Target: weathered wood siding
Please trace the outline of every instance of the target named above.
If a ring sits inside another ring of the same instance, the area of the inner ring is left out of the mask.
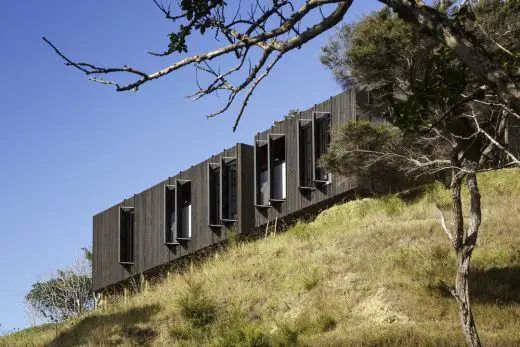
[[[255,228],[265,225],[268,221],[293,215],[303,211],[309,211],[315,206],[326,202],[353,190],[356,183],[353,179],[332,175],[331,184],[318,187],[314,190],[299,189],[298,155],[298,141],[299,121],[307,119],[311,120],[315,112],[318,116],[323,112],[330,112],[332,128],[340,124],[356,120],[357,107],[356,102],[365,102],[366,98],[365,94],[357,94],[350,91],[346,91],[300,113],[299,115],[277,123],[267,130],[256,135],[253,144],[257,141],[268,141],[270,134],[284,134],[286,146],[286,201],[276,202],[271,202],[272,208],[260,207],[255,207]]]
[[[110,286],[128,278],[153,269],[198,250],[224,240],[230,229],[240,233],[245,233],[252,230],[254,223],[253,196],[251,180],[253,173],[253,147],[245,144],[238,144],[178,174],[165,180],[154,186],[94,216],[93,221],[93,273],[94,289],[98,290]],[[220,163],[220,157],[236,157],[238,162],[237,189],[237,202],[238,218],[237,222],[227,224],[220,228],[209,227],[207,186],[208,178],[208,163]],[[181,241],[179,245],[171,246],[165,245],[164,190],[164,185],[174,185],[177,179],[184,180],[191,180],[191,196],[192,200],[191,225],[192,236],[190,241]],[[124,266],[119,263],[119,208],[122,206],[134,207],[135,215],[134,244],[134,265]]]

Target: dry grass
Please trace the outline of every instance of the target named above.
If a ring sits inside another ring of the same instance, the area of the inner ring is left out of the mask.
[[[464,346],[464,341],[460,332],[456,304],[439,287],[439,279],[451,283],[454,275],[454,257],[440,228],[435,203],[449,207],[449,193],[438,186],[434,186],[414,202],[406,203],[394,196],[378,199],[364,199],[336,206],[325,211],[311,224],[300,223],[281,235],[250,243],[237,243],[227,251],[214,256],[185,274],[176,274],[127,299],[116,299],[104,310],[59,325],[34,328],[0,339],[0,345],[4,346],[104,346],[117,345],[140,346],[192,346],[196,345],[231,346]],[[520,198],[520,170],[503,170],[479,176],[483,200],[483,223],[478,247],[475,252],[472,273],[475,317],[485,346],[520,346]]]

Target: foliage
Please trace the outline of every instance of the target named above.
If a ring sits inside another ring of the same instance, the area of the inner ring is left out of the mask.
[[[399,153],[404,141],[403,133],[397,128],[387,124],[375,125],[366,121],[348,123],[335,128],[331,137],[331,143],[328,152],[321,157],[322,164],[333,172],[349,177],[353,176],[369,180],[372,187],[377,182],[396,187],[402,186],[405,180],[406,173],[402,166],[402,162],[398,156],[392,156],[391,160],[382,160],[379,153]]]
[[[473,93],[482,83],[456,56],[453,52],[424,32],[417,30],[414,25],[401,19],[387,7],[377,12],[367,16],[357,23],[342,26],[322,49],[321,62],[329,68],[338,82],[345,87],[354,87],[370,90],[373,102],[365,107],[365,111],[371,112],[384,110],[387,119],[404,131],[427,132],[441,120],[451,108],[454,114],[459,114],[464,104],[464,96]],[[446,12],[480,44],[486,43],[488,50],[504,56],[504,65],[514,66],[510,72],[517,74],[520,61],[515,56],[519,53],[520,41],[518,33],[520,29],[520,1],[478,0],[473,11],[465,7],[460,11],[454,11],[452,7],[438,7],[441,12]],[[464,122],[460,119],[441,125],[457,132],[465,132],[470,134],[473,130],[466,120],[462,126],[469,128],[461,130],[457,123]],[[507,54],[495,44],[491,44],[484,37],[491,36],[499,43],[514,52],[514,56]],[[482,93],[473,98],[484,98]]]
[[[290,109],[288,113],[282,118],[285,120],[287,120],[292,118],[298,116],[299,112],[300,113],[299,109]]]
[[[351,25],[344,25],[322,50],[321,62],[333,72],[338,82],[344,86],[354,86],[369,90],[377,108],[385,110],[387,119],[404,130],[421,130],[428,129],[434,121],[435,115],[432,111],[432,106],[437,108],[439,104],[451,104],[456,101],[466,85],[468,77],[467,68],[458,61],[452,52],[426,34],[416,30],[413,25],[404,21],[392,13],[390,9],[386,8],[369,16],[364,17],[362,21]]]
[[[53,322],[58,322],[71,317],[79,315],[93,308],[94,304],[94,299],[92,286],[91,267],[92,254],[89,249],[83,248],[85,258],[77,261],[74,265],[68,268],[58,270],[55,276],[45,281],[39,281],[33,284],[31,290],[26,294],[25,299],[31,310],[35,315],[45,320]]]
[[[418,139],[408,135],[398,128],[387,123],[377,124],[366,121],[357,121],[338,126],[333,129],[329,151],[321,157],[321,163],[333,172],[349,177],[357,177],[362,188],[367,182],[369,191],[383,193],[389,186],[394,192],[410,186],[413,182],[417,183],[417,178],[421,177],[421,182],[425,182],[428,177],[424,176],[438,167],[438,165],[422,165],[420,159],[445,157],[449,151],[445,144],[435,139]]]
[[[475,40],[485,46],[486,50],[497,57],[504,68],[510,75],[519,77],[520,65],[520,1],[516,0],[487,0],[476,2],[473,8],[473,13],[468,13],[464,21],[465,27],[475,38]],[[473,17],[476,21],[469,20]],[[500,46],[494,43],[499,42]]]
[[[214,301],[207,297],[201,283],[197,283],[189,282],[187,291],[180,297],[177,303],[179,305],[181,316],[191,324],[194,328],[201,328],[213,323],[216,319],[218,312],[218,308]]]
[[[183,14],[180,16],[172,16],[170,10],[162,7],[165,12],[167,18],[172,19],[175,21],[184,18],[188,21],[187,25],[181,24],[177,31],[172,32],[168,35],[169,39],[168,49],[163,53],[158,55],[169,55],[176,52],[180,53],[184,52],[188,52],[188,48],[186,40],[192,33],[193,30],[198,31],[202,36],[208,29],[216,27],[215,22],[209,18],[211,11],[225,6],[227,4],[222,0],[182,0],[179,4],[180,10]]]

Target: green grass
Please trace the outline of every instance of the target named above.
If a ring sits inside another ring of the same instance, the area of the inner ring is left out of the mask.
[[[437,206],[449,210],[450,194],[439,185],[432,185],[423,195],[410,202],[404,202],[394,195],[379,199],[363,199],[336,206],[324,211],[312,223],[299,223],[285,233],[248,243],[235,242],[228,250],[215,255],[183,274],[172,274],[159,284],[147,286],[139,293],[127,298],[114,298],[100,310],[56,326],[50,325],[28,329],[0,339],[0,346],[113,346],[193,346],[197,345],[220,346],[465,346],[460,330],[456,303],[439,287],[439,280],[454,283],[454,256],[440,227]],[[474,314],[484,346],[520,346],[520,171],[511,169],[479,175],[482,197],[483,221],[473,263],[471,293],[474,300]]]

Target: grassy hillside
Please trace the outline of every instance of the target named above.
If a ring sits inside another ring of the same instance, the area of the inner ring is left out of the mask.
[[[456,304],[438,286],[439,279],[452,284],[454,275],[454,258],[445,236],[440,229],[436,203],[449,208],[449,192],[433,185],[424,195],[411,202],[405,202],[394,196],[378,199],[364,199],[339,205],[322,212],[313,223],[300,223],[283,234],[250,243],[238,243],[191,269],[187,274],[171,274],[162,283],[144,288],[136,296],[114,300],[101,311],[55,326],[50,325],[26,330],[0,339],[0,345],[11,346],[49,345],[54,346],[164,345],[273,346],[464,346],[464,341],[460,332]],[[483,217],[479,245],[474,254],[472,291],[476,321],[485,346],[520,346],[520,170],[503,170],[479,175],[483,200]]]

